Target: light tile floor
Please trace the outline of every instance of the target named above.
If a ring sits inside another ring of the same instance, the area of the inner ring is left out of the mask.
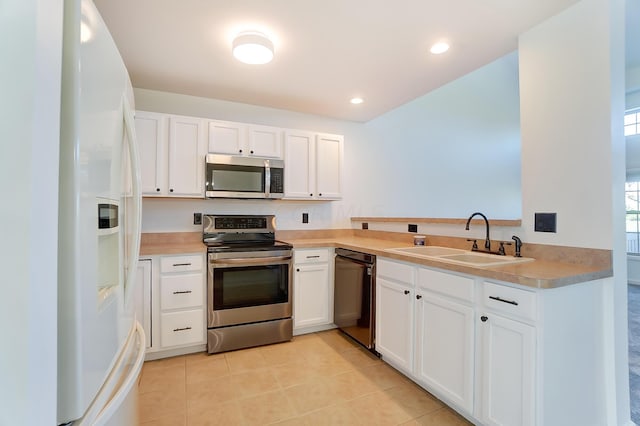
[[[143,426],[158,425],[184,426],[209,425],[413,425],[446,426],[470,425],[467,421],[441,402],[336,330],[294,337],[290,342],[212,355],[201,353],[148,362],[144,365],[139,386],[140,421]]]

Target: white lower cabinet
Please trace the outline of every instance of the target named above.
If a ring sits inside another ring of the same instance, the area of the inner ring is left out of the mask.
[[[538,296],[536,292],[496,284],[489,282],[483,282],[482,289],[478,331],[480,338],[479,346],[482,414],[483,423],[489,425],[536,425],[535,419],[536,395],[535,391],[536,365],[536,326]]]
[[[333,249],[323,248],[319,249],[294,249],[293,288],[294,297],[293,304],[294,334],[301,334],[331,328],[333,321]]]
[[[416,316],[416,360],[415,373],[419,382],[437,391],[438,395],[454,403],[469,415],[473,414],[474,391],[474,342],[475,342],[473,297],[474,291],[474,279],[430,270],[423,268],[418,268],[418,282]]]
[[[484,423],[488,425],[533,425],[535,418],[534,414],[535,400],[534,384],[535,376],[535,327],[495,314],[482,315],[483,324],[482,329],[482,406]]]
[[[385,261],[377,261],[378,274],[376,281],[376,350],[382,355],[385,360],[401,371],[412,374],[413,370],[414,336],[413,332],[414,322],[414,291],[413,284],[409,282],[395,281],[383,277],[384,272],[380,272],[381,266],[384,271]]]
[[[206,339],[206,282],[205,253],[200,253],[188,254],[150,256],[147,261],[150,269],[151,320],[149,338],[153,345],[147,349],[147,359],[154,359],[204,350]]]

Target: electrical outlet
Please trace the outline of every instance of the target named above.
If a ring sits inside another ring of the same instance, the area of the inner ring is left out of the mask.
[[[408,224],[408,232],[418,233],[418,228],[417,224]]]
[[[309,217],[308,213],[302,213],[302,223],[309,223]]]
[[[202,213],[194,213],[193,218],[193,224],[196,225],[202,225]]]
[[[368,224],[367,222],[363,222],[362,224],[362,228],[363,230],[367,230],[368,228]]]

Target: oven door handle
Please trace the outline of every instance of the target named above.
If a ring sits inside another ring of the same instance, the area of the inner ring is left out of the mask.
[[[234,265],[265,265],[277,263],[285,263],[282,261],[287,261],[291,260],[291,256],[275,256],[277,257],[253,258],[239,258],[223,259],[211,260],[210,263],[215,266]]]

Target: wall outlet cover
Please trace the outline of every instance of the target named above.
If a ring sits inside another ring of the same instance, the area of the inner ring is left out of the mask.
[[[196,225],[201,225],[202,223],[202,213],[194,213],[193,220],[193,224]]]
[[[302,213],[302,223],[309,223],[309,217],[308,213]]]
[[[534,232],[545,232],[556,233],[557,215],[556,213],[535,213],[534,218]]]
[[[362,224],[362,228],[363,230],[367,230],[368,228],[368,224],[367,222],[363,222]]]
[[[408,232],[418,233],[418,225],[416,224],[408,224]]]

